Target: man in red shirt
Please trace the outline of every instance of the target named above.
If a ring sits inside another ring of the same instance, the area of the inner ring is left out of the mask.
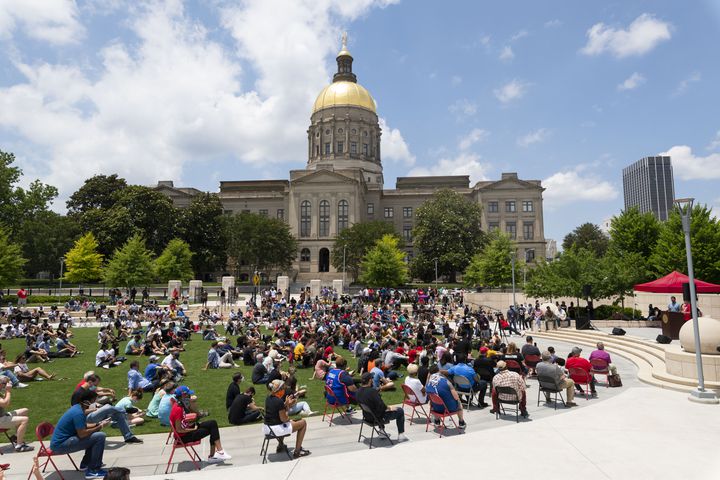
[[[20,288],[17,292],[18,302],[18,306],[22,307],[23,306],[27,304],[27,299],[28,295],[26,290],[24,288]]]
[[[592,367],[589,361],[580,356],[582,349],[576,346],[572,349],[570,357],[568,358],[565,366],[569,371],[574,368],[580,369],[586,372],[590,378],[590,388],[593,396],[597,395],[595,388],[595,380],[593,376],[590,372]],[[577,383],[587,383],[587,378],[579,375],[573,375],[571,371],[571,377],[576,385],[576,389],[580,392],[582,392],[582,387]]]

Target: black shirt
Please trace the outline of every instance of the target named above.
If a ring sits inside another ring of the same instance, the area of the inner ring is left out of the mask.
[[[266,367],[261,363],[256,363],[252,371],[251,377],[252,383],[256,384],[260,384],[262,379],[268,373]]]
[[[280,411],[286,410],[285,402],[281,399],[273,395],[267,397],[265,404],[265,412],[264,423],[269,426],[278,425],[282,424],[283,422],[280,418]]]
[[[418,378],[424,386],[426,383],[427,379],[429,375],[429,367],[422,365],[421,365],[418,370]]]
[[[495,374],[494,369],[496,365],[496,361],[492,358],[488,358],[482,355],[474,360],[473,367],[475,371],[481,379],[486,381],[491,382]]]
[[[234,399],[241,394],[239,385],[232,381],[228,387],[226,395],[226,409],[229,409],[233,403]]]
[[[387,407],[377,390],[371,387],[360,387],[356,394],[357,403],[366,405],[375,415],[378,420],[382,421],[384,415],[387,410]],[[367,417],[365,412],[363,411],[364,420],[371,422],[374,420]]]
[[[234,424],[240,424],[244,418],[247,412],[247,408],[253,400],[251,396],[243,393],[239,393],[234,399],[228,411],[228,419],[229,423]]]

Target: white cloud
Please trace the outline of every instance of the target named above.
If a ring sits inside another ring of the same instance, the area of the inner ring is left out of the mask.
[[[562,21],[558,19],[553,19],[544,23],[544,27],[547,28],[554,28],[558,27],[562,25]]]
[[[388,126],[384,118],[380,118],[379,123],[382,130],[381,145],[382,158],[386,161],[397,162],[410,166],[414,164],[416,158],[410,151],[409,147],[403,138],[401,132],[397,129],[393,129]]]
[[[640,86],[646,82],[646,80],[644,76],[637,72],[634,72],[633,74],[617,86],[617,90],[623,91],[632,90]]]
[[[509,61],[513,59],[515,55],[511,47],[509,46],[505,46],[502,50],[499,56],[499,59],[503,61]]]
[[[528,147],[533,144],[542,142],[548,138],[550,132],[544,128],[540,128],[525,135],[517,139],[517,145],[524,148]]]
[[[520,30],[511,37],[510,41],[516,41],[527,36],[528,34],[529,33],[525,30]]]
[[[710,144],[706,147],[708,151],[709,150],[715,150],[719,148],[720,148],[720,130],[718,130],[715,135],[715,137],[711,140]]]
[[[492,92],[501,103],[508,103],[512,101],[517,100],[523,97],[527,91],[528,84],[522,81],[515,79]]]
[[[476,143],[483,141],[489,136],[489,132],[483,129],[475,128],[469,132],[466,136],[462,137],[459,142],[458,147],[461,150],[467,150]]]
[[[463,80],[461,76],[455,75],[451,77],[451,84],[453,87],[457,86],[461,84]]]
[[[658,154],[664,156],[666,155],[671,157],[674,176],[678,177],[684,180],[713,180],[720,179],[720,153],[713,153],[705,157],[697,156],[693,153],[691,147],[684,145],[672,146],[668,151]]]
[[[603,202],[613,200],[618,197],[618,192],[614,185],[607,181],[602,180],[598,175],[588,172],[582,166],[571,170],[558,172],[543,180],[542,184],[546,189],[543,196],[546,205],[550,208],[581,201]]]
[[[472,183],[487,179],[486,174],[489,165],[481,163],[481,157],[477,154],[466,152],[460,152],[457,156],[450,158],[442,158],[434,163],[431,167],[422,166],[418,166],[414,168],[409,172],[408,176],[424,176],[447,175],[469,175]]]
[[[699,82],[702,78],[700,72],[693,72],[686,78],[681,81],[676,89],[673,94],[673,96],[678,96],[684,94],[690,85],[693,83]]]
[[[653,15],[645,13],[636,18],[626,29],[610,27],[601,22],[594,25],[587,31],[588,43],[580,50],[585,55],[599,55],[607,52],[618,58],[642,55],[649,52],[660,43],[670,39],[672,27],[670,23],[657,19]]]
[[[229,158],[241,163],[268,162],[297,162],[306,156],[306,132],[312,103],[318,93],[328,82],[330,74],[327,68],[339,47],[340,26],[368,12],[372,7],[384,7],[390,1],[343,1],[285,0],[281,2],[249,0],[221,11],[222,24],[233,36],[238,54],[253,68],[255,83],[243,86],[243,69],[234,54],[212,39],[205,24],[189,16],[180,0],[165,0],[134,8],[125,22],[134,36],[126,40],[115,40],[99,51],[101,65],[33,63],[17,65],[25,80],[0,90],[0,129],[6,129],[27,145],[25,151],[16,151],[28,175],[37,172],[43,180],[59,187],[65,195],[77,188],[83,179],[97,173],[116,172],[132,182],[151,184],[162,178],[179,180],[187,164]],[[390,153],[405,162],[412,156],[402,151],[401,133],[386,126]]]
[[[74,0],[2,0],[0,4],[0,39],[11,39],[16,32],[21,31],[26,35],[32,38],[59,45],[76,43],[84,36],[84,29],[78,20],[78,9]]]
[[[451,104],[448,108],[451,113],[455,114],[458,119],[475,115],[477,112],[477,105],[473,102],[467,99],[460,99]]]

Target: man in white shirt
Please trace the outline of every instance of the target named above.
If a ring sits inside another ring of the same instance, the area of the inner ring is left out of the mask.
[[[167,366],[173,370],[177,379],[180,376],[186,376],[186,371],[184,366],[179,360],[180,352],[174,352],[167,355],[163,360],[161,365]]]
[[[407,368],[408,375],[405,379],[404,384],[411,388],[416,400],[420,403],[427,403],[427,396],[425,390],[425,388],[417,377],[418,369],[419,367],[415,364],[410,364]],[[415,400],[411,398],[410,400]]]

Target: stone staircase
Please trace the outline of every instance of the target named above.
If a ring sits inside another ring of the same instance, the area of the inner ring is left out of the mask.
[[[561,329],[557,331],[550,331],[532,332],[533,337],[549,340],[555,339],[566,343],[595,348],[597,341],[602,341],[607,351],[612,354],[619,355],[632,361],[638,368],[638,379],[647,384],[661,388],[684,392],[689,392],[697,387],[697,380],[673,375],[667,372],[665,358],[665,346],[646,339],[632,336],[614,336],[601,331]],[[720,392],[720,382],[712,381],[705,381],[706,388]]]

